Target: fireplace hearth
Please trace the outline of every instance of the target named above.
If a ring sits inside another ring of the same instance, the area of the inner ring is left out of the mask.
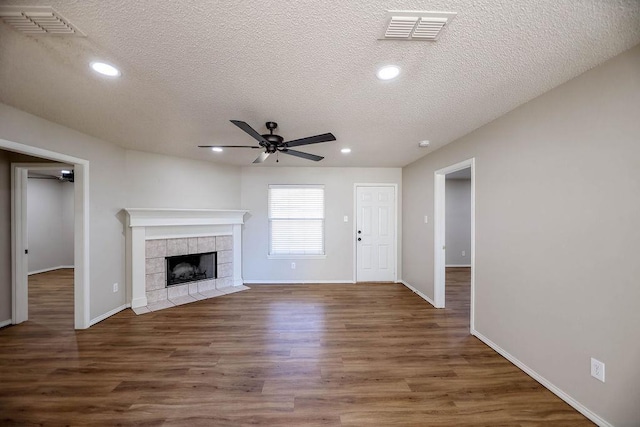
[[[206,253],[192,254],[165,257],[166,263],[166,286],[168,287],[181,284],[198,281],[217,278],[217,252],[210,252]]]

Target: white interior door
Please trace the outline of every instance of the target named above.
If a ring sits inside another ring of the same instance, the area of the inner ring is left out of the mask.
[[[360,282],[369,281],[394,281],[396,265],[396,229],[396,213],[395,186],[356,186],[356,281]]]

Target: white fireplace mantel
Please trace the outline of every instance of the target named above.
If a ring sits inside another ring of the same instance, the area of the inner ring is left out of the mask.
[[[126,208],[125,210],[128,214],[128,227],[135,227],[175,226],[184,225],[221,225],[243,224],[243,216],[249,211],[245,210],[224,210],[202,209],[172,209],[158,208],[154,209],[140,208]]]
[[[147,305],[147,298],[145,294],[145,249],[147,240],[207,236],[219,236],[228,235],[233,237],[233,286],[239,286],[243,284],[242,275],[241,252],[241,227],[244,222],[244,216],[248,211],[244,210],[197,209],[125,208],[127,215],[126,237],[127,243],[127,302],[134,308],[142,307]]]

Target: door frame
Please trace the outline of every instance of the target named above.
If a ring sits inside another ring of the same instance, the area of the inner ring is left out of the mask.
[[[398,261],[399,219],[398,217],[399,205],[398,184],[392,183],[354,183],[353,196],[354,203],[353,208],[352,233],[353,239],[352,253],[353,259],[353,283],[358,283],[357,272],[357,245],[356,241],[357,231],[357,191],[358,187],[392,187],[394,190],[394,197],[395,201],[394,206],[394,223],[395,237],[393,241],[393,252],[394,282],[398,284]]]
[[[446,204],[445,196],[446,190],[446,174],[469,168],[471,169],[471,247],[470,251],[471,271],[470,320],[470,330],[474,331],[475,306],[475,195],[475,157],[446,167],[434,172],[434,302],[436,308],[445,308],[445,266],[446,262],[445,255],[445,234],[446,226],[445,222]]]
[[[74,323],[75,329],[87,329],[90,325],[90,251],[89,228],[89,161],[75,157],[7,140],[0,138],[0,148],[9,151],[39,157],[56,162],[73,165],[74,173]],[[12,324],[20,323],[26,319],[28,312],[28,279],[27,258],[24,252],[27,248],[26,233],[26,205],[27,173],[29,168],[41,164],[13,163],[11,177],[11,262],[12,268],[11,291],[12,296],[11,317]]]

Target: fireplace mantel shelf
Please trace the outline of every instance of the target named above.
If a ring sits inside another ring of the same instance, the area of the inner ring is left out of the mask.
[[[179,209],[157,208],[126,208],[124,209],[128,214],[128,219],[127,223],[128,227],[144,227],[165,226],[188,225],[217,225],[226,224],[228,225],[244,223],[244,216],[249,210],[200,209]]]

